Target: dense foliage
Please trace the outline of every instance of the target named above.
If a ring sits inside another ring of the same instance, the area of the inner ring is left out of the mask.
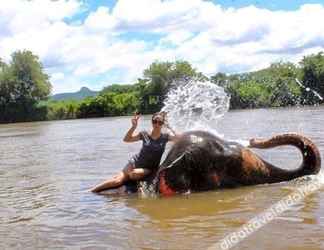
[[[52,100],[44,102],[40,102],[39,107],[46,109],[46,120],[56,120],[69,119],[73,119],[77,118],[77,115],[81,101],[73,100],[67,100],[61,101]]]
[[[11,62],[7,64],[0,60],[0,122],[13,122],[22,121],[41,120],[46,118],[46,108],[38,106],[38,102],[47,98],[51,90],[51,85],[49,81],[49,76],[43,72],[43,68],[37,56],[33,55],[30,51],[18,51],[13,53]]]
[[[265,69],[253,72],[230,75],[220,72],[208,78],[196,70],[187,61],[165,62],[153,62],[143,73],[143,77],[133,84],[129,85],[115,84],[105,87],[98,95],[81,100],[68,100],[60,101],[47,99],[50,93],[51,87],[48,75],[43,72],[43,68],[37,57],[28,51],[18,51],[13,54],[11,62],[7,65],[0,57],[0,122],[9,122],[39,120],[70,119],[78,118],[126,115],[131,114],[136,110],[144,114],[156,112],[161,109],[165,97],[170,89],[188,80],[204,81],[208,80],[223,87],[231,97],[231,109],[243,108],[279,107],[310,104],[318,104],[324,101],[318,96],[324,96],[324,54],[320,53],[304,57],[299,64],[283,62],[275,63]]]
[[[140,98],[140,102],[139,111],[142,113],[151,113],[159,111],[162,108],[164,99],[166,95],[170,88],[175,87],[180,84],[184,81],[187,81],[192,79],[200,81],[208,80],[208,78],[198,71],[191,66],[188,62],[184,61],[178,61],[174,62],[155,62],[150,65],[144,72],[144,79],[138,79],[138,83],[135,84],[138,94]]]
[[[322,51],[320,53],[313,55],[302,58],[304,59],[300,63],[302,69],[301,76],[302,81],[306,88],[302,88],[302,92],[303,104],[315,104],[319,102],[324,102],[312,91],[316,91],[321,97],[324,97],[324,55]]]
[[[225,74],[219,73],[211,77],[211,81],[224,87],[227,92],[231,95],[231,108],[250,108],[273,107],[280,107],[297,105],[301,103],[301,88],[296,81],[299,77],[301,70],[291,63],[276,63],[267,68],[259,71],[248,73],[226,76]]]

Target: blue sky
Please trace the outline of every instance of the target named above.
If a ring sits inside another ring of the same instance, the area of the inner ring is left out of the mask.
[[[265,0],[267,1],[259,0],[252,0],[254,1],[246,0],[220,0],[218,1],[214,1],[212,2],[217,3],[225,7],[231,7],[238,8],[250,5],[253,5],[257,7],[270,9],[271,10],[294,10],[298,9],[301,5],[306,4],[323,3],[323,1],[313,0],[314,1],[296,0]]]
[[[302,0],[265,0],[267,1],[261,0],[213,0],[212,2],[220,5],[226,8],[232,7],[237,8],[245,7],[251,5],[262,8],[266,8],[272,10],[294,10],[298,9],[301,5],[306,4],[317,4],[315,3],[323,4],[323,1],[319,0],[312,0],[308,1]],[[107,6],[113,8],[117,1],[115,0],[85,0],[85,4],[89,6],[89,11],[95,11],[98,7],[103,6]]]
[[[0,57],[9,63],[11,53],[17,50],[29,49],[38,55],[51,79],[54,93],[76,91],[84,85],[97,90],[114,83],[127,84],[136,82],[137,78],[141,77],[143,70],[156,60],[162,61],[187,60],[200,71],[209,76],[218,72],[233,73],[256,70],[269,66],[271,62],[284,61],[297,62],[305,55],[322,51],[324,46],[324,25],[318,21],[324,16],[324,1],[307,1],[297,0],[293,1],[279,0],[272,1],[224,0],[213,1],[197,0],[115,0],[60,0],[56,1],[46,0],[23,1],[19,0],[3,1],[0,8]]]

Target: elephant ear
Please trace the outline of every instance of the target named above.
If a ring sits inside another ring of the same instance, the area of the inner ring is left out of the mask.
[[[161,166],[160,170],[159,168],[159,172],[160,172],[165,169],[171,168],[177,164],[177,163],[183,159],[186,153],[185,151],[184,153],[183,153],[173,161],[169,164],[164,166]]]
[[[185,160],[186,156],[186,152],[182,153],[182,154],[169,164],[161,167],[158,174],[159,181],[159,185],[163,184],[165,190],[167,186],[168,191],[169,189],[175,192],[181,193],[186,192],[190,189],[191,181],[191,176],[190,172],[186,168],[186,162]],[[159,190],[162,191],[163,193],[163,190]]]
[[[177,192],[171,188],[167,183],[166,185],[165,175],[165,171],[163,171],[159,174],[159,175],[158,179],[159,177],[158,189],[159,193],[160,193],[165,196],[170,196],[175,194]]]

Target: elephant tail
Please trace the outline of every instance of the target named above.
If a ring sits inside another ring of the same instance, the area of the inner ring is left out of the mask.
[[[267,140],[253,139],[250,140],[250,147],[255,148],[265,149],[280,146],[289,145],[297,147],[300,151],[302,153],[303,159],[302,163],[299,168],[295,170],[287,171],[285,172],[290,176],[286,179],[291,179],[306,175],[316,174],[320,171],[321,165],[321,158],[320,153],[318,149],[314,143],[309,139],[301,135],[294,133],[287,133],[289,134],[284,134],[273,137]]]

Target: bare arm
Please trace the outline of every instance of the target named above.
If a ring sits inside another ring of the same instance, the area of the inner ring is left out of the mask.
[[[169,140],[174,142],[180,139],[181,135],[182,134],[177,134],[173,135],[169,134]]]
[[[169,134],[169,140],[172,141],[177,141],[181,136],[181,134],[177,133],[170,127],[168,123],[165,124],[167,129],[171,131],[171,134]]]
[[[133,135],[133,134],[137,127],[138,121],[138,119],[141,117],[137,114],[135,114],[131,121],[132,121],[132,126],[128,131],[124,137],[123,141],[126,142],[132,142],[139,141],[140,139],[140,134],[138,133],[135,135]]]

